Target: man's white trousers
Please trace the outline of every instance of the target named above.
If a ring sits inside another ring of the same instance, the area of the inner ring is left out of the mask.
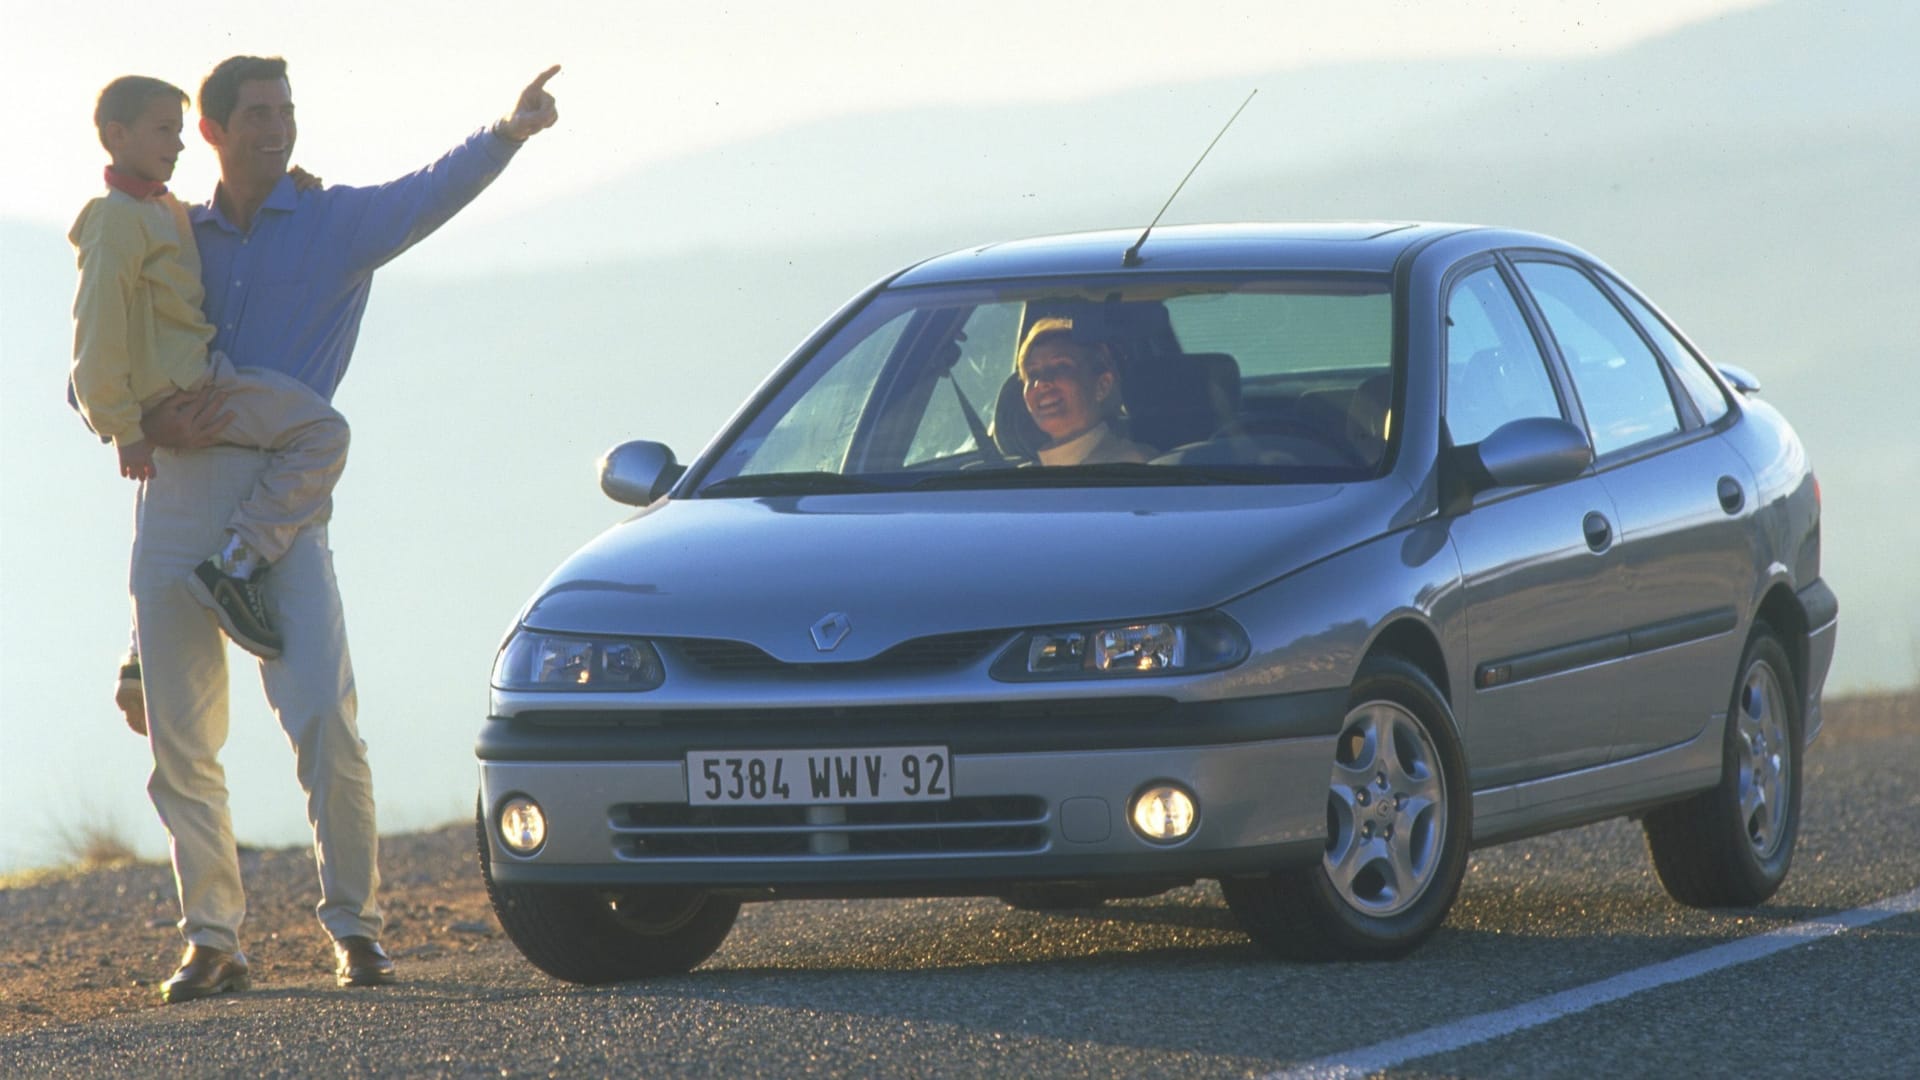
[[[193,598],[183,583],[194,566],[218,550],[235,509],[254,489],[270,457],[262,451],[222,447],[186,453],[156,452],[156,476],[142,487],[131,579],[154,768],[147,788],[169,837],[182,910],[181,931],[191,944],[235,950],[246,908],[219,752],[228,738],[228,645],[212,613]],[[302,530],[262,581],[267,610],[285,640],[282,657],[259,664],[266,697],[294,751],[297,777],[305,793],[320,881],[319,921],[336,940],[353,934],[379,938],[377,839],[370,769],[356,725],[356,698],[344,622],[327,536],[328,511]]]

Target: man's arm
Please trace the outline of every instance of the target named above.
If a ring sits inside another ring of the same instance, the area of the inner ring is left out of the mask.
[[[384,264],[447,222],[491,183],[526,139],[557,122],[557,105],[544,86],[560,70],[557,65],[540,74],[520,95],[512,112],[485,131],[479,132],[423,170],[373,188],[334,188],[331,193],[352,235],[352,262],[370,270]]]

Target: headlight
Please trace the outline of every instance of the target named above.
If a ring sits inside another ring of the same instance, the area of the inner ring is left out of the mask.
[[[1250,651],[1244,631],[1226,615],[1211,613],[1135,622],[1035,629],[1024,634],[994,663],[993,676],[1004,681],[1020,681],[1189,674],[1226,669],[1243,661]]]
[[[497,689],[512,690],[646,691],[659,687],[664,679],[664,669],[657,650],[647,641],[639,639],[588,638],[552,634],[524,629],[516,631],[497,656],[492,681]]]

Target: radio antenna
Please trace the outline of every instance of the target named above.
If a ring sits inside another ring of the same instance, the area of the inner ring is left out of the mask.
[[[1258,92],[1256,87],[1216,135],[1176,187],[1163,206],[1132,246],[1123,254],[1123,266],[1132,267],[1140,264],[1139,252],[1152,230],[1202,162]]]

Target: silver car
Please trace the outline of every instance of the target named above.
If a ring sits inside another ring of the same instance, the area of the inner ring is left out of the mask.
[[[991,895],[1025,907],[1087,906],[1211,877],[1252,938],[1283,958],[1385,958],[1407,953],[1437,929],[1458,893],[1470,848],[1622,815],[1638,816],[1665,888],[1689,906],[1751,906],[1769,898],[1787,874],[1798,830],[1802,766],[1835,645],[1838,601],[1820,577],[1820,491],[1798,438],[1743,371],[1711,367],[1654,305],[1590,255],[1543,235],[1463,226],[1361,223],[1162,228],[1131,253],[1132,234],[1094,233],[991,245],[931,259],[873,285],[815,332],[688,467],[655,442],[617,446],[600,464],[604,491],[643,510],[588,543],[535,592],[499,653],[478,750],[481,865],[502,926],[532,964],[568,981],[602,982],[691,969],[719,947],[743,902],[806,897]]]

